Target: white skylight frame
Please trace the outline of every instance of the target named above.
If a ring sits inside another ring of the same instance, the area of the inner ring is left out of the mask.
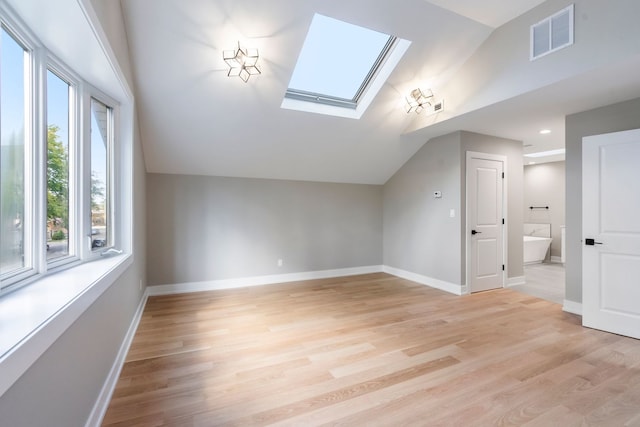
[[[360,82],[353,98],[349,99],[345,97],[334,96],[316,92],[303,90],[289,87],[282,102],[282,108],[348,118],[359,119],[371,103],[394,69],[412,42],[381,33],[321,15],[315,14],[314,21],[318,17],[329,20],[336,21],[340,24],[356,27],[358,30],[362,30],[386,37],[385,43],[370,69],[368,69],[364,80]],[[297,71],[294,70],[293,82]],[[308,33],[305,44],[307,44]]]

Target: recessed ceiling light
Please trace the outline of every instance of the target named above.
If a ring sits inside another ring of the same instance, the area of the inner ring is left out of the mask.
[[[543,157],[561,154],[565,154],[565,150],[563,147],[562,149],[558,149],[541,152],[526,154],[523,155],[526,157],[535,157],[535,158],[539,157]]]
[[[529,164],[527,165],[533,165],[537,163],[533,161],[531,161],[527,163]]]
[[[539,133],[543,135],[550,134],[551,132],[551,130],[547,129],[541,129]]]

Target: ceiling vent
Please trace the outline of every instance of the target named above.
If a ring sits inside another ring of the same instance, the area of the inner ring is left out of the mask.
[[[536,24],[532,25],[530,30],[531,40],[530,60],[536,59],[573,44],[574,36],[574,6],[573,4],[549,17],[544,19]]]

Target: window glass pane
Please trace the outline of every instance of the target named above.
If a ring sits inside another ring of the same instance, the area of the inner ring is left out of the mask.
[[[69,103],[70,85],[49,70],[47,76],[47,213],[47,259],[51,260],[69,255]]]
[[[0,161],[0,275],[7,275],[28,266],[25,263],[25,163],[27,149],[25,128],[28,87],[25,76],[28,65],[28,53],[3,29],[0,36],[1,49],[0,60],[0,138],[1,142]]]
[[[113,120],[112,115],[112,109],[99,101],[92,99],[91,104],[91,201],[91,225],[92,249],[102,248],[111,245],[110,238],[110,227],[109,184],[110,178],[109,165],[110,140],[112,133]]]
[[[321,15],[316,13],[313,19],[297,62],[288,89],[305,91],[336,98],[353,100],[365,80],[381,55],[391,36]]]

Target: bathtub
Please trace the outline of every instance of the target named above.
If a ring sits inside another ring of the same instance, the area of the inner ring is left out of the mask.
[[[552,240],[551,238],[543,237],[523,236],[523,246],[524,264],[542,263],[546,257],[547,252],[551,244]]]

